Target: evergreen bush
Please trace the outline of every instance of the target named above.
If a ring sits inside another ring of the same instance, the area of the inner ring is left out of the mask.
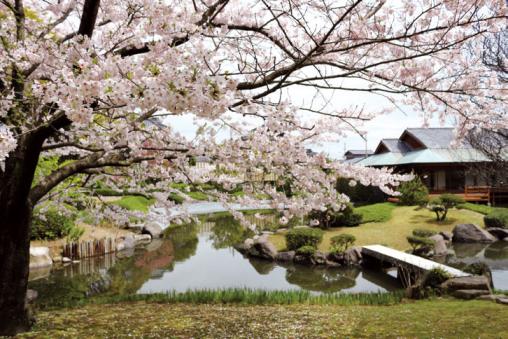
[[[428,190],[419,177],[415,176],[411,181],[407,181],[402,183],[399,187],[398,191],[400,192],[399,201],[400,205],[412,206],[414,205],[423,206],[427,203],[428,199]]]
[[[464,203],[464,199],[462,197],[452,194],[441,194],[439,197],[431,200],[428,205],[427,208],[432,211],[436,214],[436,221],[444,221],[446,218],[449,209],[455,207],[459,206],[460,204]]]
[[[36,214],[33,219],[30,235],[30,240],[52,240],[62,238],[68,236],[74,227],[75,215],[66,215],[62,212],[52,209],[51,209],[43,213]]]
[[[296,252],[297,255],[301,255],[307,257],[311,257],[315,254],[316,250],[316,248],[312,246],[310,246],[306,245],[308,246],[303,246],[297,249]]]
[[[487,215],[484,216],[484,222],[486,227],[488,228],[492,227],[501,228],[508,228],[508,209],[497,209]]]
[[[286,233],[286,242],[288,250],[296,250],[304,246],[311,246],[316,248],[322,240],[323,236],[323,231],[319,229],[313,228],[293,228]]]
[[[332,237],[331,240],[330,239],[332,251],[338,253],[346,251],[349,247],[353,245],[356,240],[355,236],[350,234],[342,234]]]
[[[438,233],[437,232],[432,230],[424,229],[414,229],[412,232],[413,236],[422,237],[429,237],[434,235]]]

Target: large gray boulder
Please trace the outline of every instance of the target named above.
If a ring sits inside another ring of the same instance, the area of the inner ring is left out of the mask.
[[[147,244],[151,242],[152,238],[149,234],[135,234],[134,236],[135,244],[138,245]]]
[[[453,236],[453,233],[449,231],[442,231],[438,233],[445,239],[443,240],[450,241],[451,241]]]
[[[274,245],[268,240],[268,236],[264,235],[255,240],[251,248],[246,252],[250,255],[256,257],[265,259],[274,260],[278,252]]]
[[[50,255],[50,251],[48,247],[30,247],[29,254],[30,252],[30,260],[29,269],[34,269],[52,266],[53,262],[53,261]]]
[[[446,255],[448,251],[447,244],[446,240],[444,238],[441,234],[436,234],[431,236],[428,238],[434,242],[434,247],[433,251],[435,256],[439,256]]]
[[[347,249],[343,254],[344,265],[358,265],[361,263],[362,259],[362,252],[361,247],[354,247]]]
[[[117,239],[116,246],[116,250],[119,252],[125,250],[134,248],[136,245],[136,241],[133,235],[127,235]]]
[[[485,230],[482,229],[478,226],[473,224],[458,224],[453,230],[453,242],[460,243],[476,243],[474,242],[487,243],[494,242],[498,239]]]
[[[141,233],[144,234],[148,234],[154,239],[162,237],[163,231],[160,225],[156,223],[152,222],[145,225],[144,226]]]
[[[486,230],[491,234],[497,238],[499,240],[503,240],[506,238],[508,238],[508,229],[500,228],[494,227],[496,228],[487,228]]]
[[[295,251],[284,251],[286,252],[281,252],[277,253],[276,258],[275,256],[276,261],[285,262],[292,262],[294,259],[295,255]]]
[[[313,257],[313,260],[315,264],[319,265],[323,265],[327,263],[327,257],[325,253],[318,251],[316,251]]]
[[[234,247],[237,250],[241,253],[244,254],[248,254],[250,250],[254,244],[254,240],[249,238],[242,243],[240,244],[235,244]]]
[[[448,280],[441,284],[441,288],[447,291],[470,290],[483,290],[490,291],[490,286],[488,277],[482,276],[467,276],[465,277],[460,277],[448,279]]]

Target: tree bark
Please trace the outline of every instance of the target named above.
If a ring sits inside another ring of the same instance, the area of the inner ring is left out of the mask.
[[[30,189],[44,138],[33,134],[27,134],[20,138],[16,149],[7,159],[5,165],[5,171],[0,171],[0,289],[0,335],[14,335],[20,332],[29,330],[32,321],[25,301],[26,296],[29,268],[29,252],[30,244],[29,235],[32,217],[32,205],[29,198]]]

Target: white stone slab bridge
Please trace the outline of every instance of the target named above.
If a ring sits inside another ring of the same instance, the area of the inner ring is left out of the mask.
[[[436,268],[439,268],[446,272],[453,277],[459,277],[470,276],[470,274],[449,266],[445,265],[411,254],[397,250],[381,245],[369,245],[362,247],[362,256],[364,264],[369,265],[373,260],[382,263],[382,265],[372,265],[370,266],[389,267],[396,267],[398,271],[398,277],[405,286],[410,285],[420,278],[424,273]]]

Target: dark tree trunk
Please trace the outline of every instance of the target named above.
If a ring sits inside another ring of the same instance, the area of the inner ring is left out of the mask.
[[[32,134],[27,134],[18,139],[18,148],[11,153],[5,164],[5,171],[0,171],[0,335],[12,335],[29,329],[31,324],[30,316],[25,301],[29,269],[29,250],[30,246],[29,237],[32,215],[32,205],[29,198],[30,189],[41,149],[43,138]]]

